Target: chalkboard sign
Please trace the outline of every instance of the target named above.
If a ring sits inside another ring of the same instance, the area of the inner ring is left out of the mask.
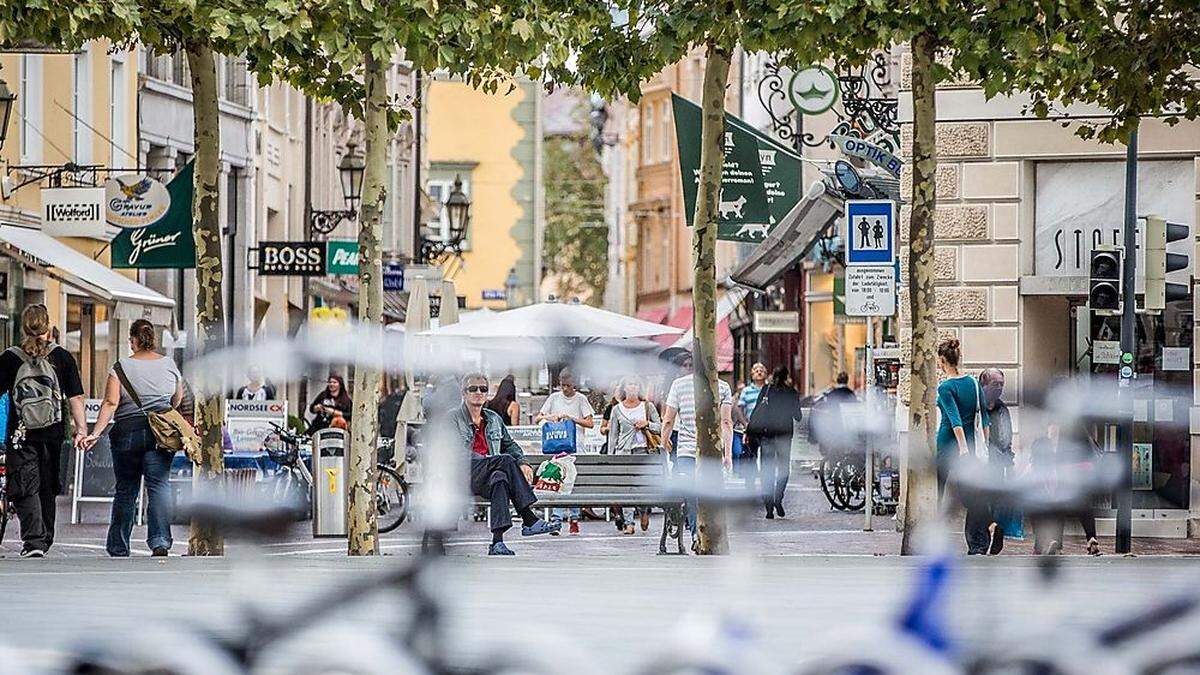
[[[78,459],[80,478],[78,485],[80,498],[91,498],[112,499],[115,495],[116,485],[111,447],[109,441],[109,436],[105,432],[91,449],[82,453]]]

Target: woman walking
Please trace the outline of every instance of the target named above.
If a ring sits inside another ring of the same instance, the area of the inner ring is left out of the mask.
[[[337,374],[331,373],[328,378],[326,387],[313,401],[310,405],[309,410],[314,416],[306,433],[310,435],[316,431],[330,427],[347,428],[350,419],[352,408],[352,400],[347,392],[344,378]]]
[[[977,379],[970,375],[963,375],[959,369],[961,355],[959,339],[947,338],[940,343],[937,350],[939,369],[947,376],[937,388],[937,403],[941,416],[937,437],[937,470],[939,497],[944,495],[951,468],[956,462],[976,461],[976,416],[979,415],[979,426],[986,442],[990,422],[981,387]],[[992,536],[995,532],[987,503],[963,494],[962,500],[966,510],[964,533],[969,555],[988,554],[993,546]]]
[[[655,406],[643,399],[643,386],[639,377],[630,376],[623,379],[617,394],[619,402],[610,413],[608,437],[608,453],[613,455],[620,454],[645,454],[661,446],[662,421]],[[628,509],[620,508],[616,524],[617,528],[627,534],[635,534],[634,522],[628,517]],[[649,508],[639,507],[633,513],[639,519],[643,532],[649,528]]]
[[[517,399],[517,393],[514,376],[509,374],[500,381],[495,394],[484,406],[500,415],[506,425],[518,425],[520,416],[520,405]]]
[[[773,372],[771,381],[761,390],[747,426],[747,434],[758,447],[760,464],[758,473],[760,480],[766,519],[786,516],[783,503],[790,472],[791,447],[794,423],[801,421],[800,397],[790,383],[790,373],[785,367],[779,367]],[[754,476],[752,472],[747,483],[753,488]]]
[[[146,413],[170,410],[178,405],[183,397],[183,378],[173,360],[157,353],[155,331],[151,322],[141,319],[132,324],[129,335],[132,355],[119,360],[108,375],[104,397],[95,426],[84,443],[90,448],[112,420],[114,425],[109,433],[116,486],[105,550],[112,557],[128,557],[138,495],[143,479],[147,494],[147,544],[154,556],[167,556],[172,545],[171,522],[172,498],[169,477],[174,451],[159,447]]]

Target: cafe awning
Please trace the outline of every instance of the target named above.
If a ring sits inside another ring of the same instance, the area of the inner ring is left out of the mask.
[[[149,311],[152,322],[161,325],[168,324],[175,305],[174,300],[122,275],[39,230],[11,225],[0,225],[0,241],[10,254],[30,264],[43,268],[46,274],[103,302],[115,305],[115,315],[127,318],[142,318]]]
[[[735,284],[764,293],[770,284],[807,253],[820,233],[829,225],[842,216],[844,205],[843,199],[819,180],[811,187],[806,195],[784,216],[780,222],[738,267],[730,276]]]

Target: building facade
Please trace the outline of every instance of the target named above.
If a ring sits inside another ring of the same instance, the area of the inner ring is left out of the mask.
[[[542,279],[541,246],[544,223],[544,200],[542,186],[542,92],[539,84],[525,79],[514,80],[514,89],[506,94],[490,94],[453,79],[435,76],[429,83],[422,114],[427,120],[427,169],[424,185],[437,212],[429,227],[435,238],[440,231],[448,235],[449,219],[441,207],[458,179],[471,202],[470,221],[461,258],[450,258],[442,263],[444,278],[453,281],[467,308],[502,309],[538,301]],[[511,270],[516,273],[516,286],[506,290],[506,281]],[[504,296],[511,289],[512,297]]]
[[[101,198],[79,198],[96,211],[84,216],[101,224],[79,228],[50,216],[43,203],[55,189],[94,191],[113,173],[131,172],[139,165],[138,128],[139,48],[113,50],[107,43],[93,42],[77,53],[15,52],[0,54],[0,75],[17,97],[0,158],[3,171],[0,207],[0,341],[5,347],[20,340],[19,314],[28,304],[45,303],[61,342],[79,362],[86,393],[98,397],[113,358],[128,349],[122,337],[133,320],[145,317],[164,330],[172,326],[175,304],[171,298],[136,282],[134,274],[111,271],[108,244],[115,231],[102,225]]]

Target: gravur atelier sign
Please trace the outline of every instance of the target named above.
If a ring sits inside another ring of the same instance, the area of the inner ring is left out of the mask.
[[[144,174],[128,174],[110,178],[105,182],[106,202],[106,219],[110,224],[123,228],[142,228],[157,222],[166,213],[171,201],[167,188],[159,181]]]

